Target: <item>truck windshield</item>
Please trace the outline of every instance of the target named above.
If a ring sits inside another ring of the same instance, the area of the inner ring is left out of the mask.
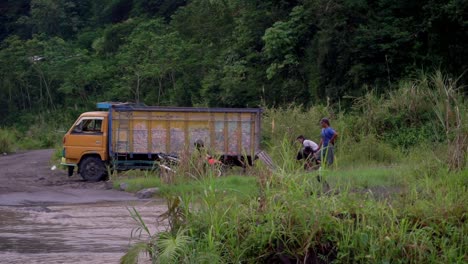
[[[84,119],[86,120],[82,120],[79,124],[77,124],[73,130],[74,133],[101,133],[102,120],[100,119]]]

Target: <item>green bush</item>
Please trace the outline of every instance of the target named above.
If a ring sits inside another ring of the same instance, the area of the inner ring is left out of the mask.
[[[170,235],[177,239],[180,230],[188,230],[184,235],[184,249],[170,263],[196,263],[205,262],[209,259],[211,263],[278,263],[283,258],[297,263],[306,259],[319,263],[391,263],[397,261],[404,263],[463,263],[466,247],[464,236],[466,232],[464,205],[468,202],[464,185],[466,174],[439,174],[435,177],[416,180],[404,189],[399,195],[391,196],[391,201],[375,199],[370,195],[353,190],[352,182],[347,187],[325,195],[320,191],[320,186],[311,175],[290,173],[286,175],[273,175],[265,185],[257,185],[260,191],[259,196],[251,195],[249,199],[238,200],[234,192],[228,193],[218,191],[216,185],[205,181],[204,192],[198,195],[182,193],[177,208],[171,206],[168,212],[173,212],[172,220],[177,219],[177,226],[159,239]],[[156,243],[157,251],[165,251],[169,249],[164,243]],[[397,169],[394,175],[402,176]]]
[[[320,140],[320,126],[319,121],[324,117],[329,117],[332,115],[330,110],[323,106],[316,106],[304,111],[302,106],[292,106],[282,109],[278,109],[270,108],[264,109],[264,113],[262,121],[262,133],[264,145],[270,145],[274,146],[280,144],[284,139],[286,134],[286,139],[290,142],[294,142],[297,136],[302,135],[318,143]]]
[[[17,139],[16,138],[15,133],[8,129],[6,129],[0,128],[0,154],[3,153],[8,153],[13,152],[15,151],[17,146],[16,143]]]
[[[56,111],[57,112],[41,113],[34,115],[25,115],[18,118],[18,122],[15,126],[21,136],[18,145],[21,149],[30,149],[53,148],[59,145],[61,145],[63,136],[69,127],[73,122],[72,117],[67,114]]]
[[[59,145],[56,145],[54,149],[54,151],[50,159],[50,163],[58,166],[60,165],[62,156],[63,156],[63,146]],[[64,168],[66,167],[64,166],[63,166]]]
[[[377,139],[376,135],[370,134],[366,135],[362,135],[355,141],[348,141],[346,145],[341,144],[337,148],[337,155],[339,159],[338,161],[341,166],[348,166],[368,164],[385,164],[390,165],[398,162],[402,159],[402,154],[399,148],[390,145]]]
[[[355,99],[352,111],[349,118],[353,122],[349,122],[350,128],[350,133],[352,136],[371,133],[376,135],[377,137],[394,146],[408,148],[419,145],[420,143],[439,142],[446,140],[446,125],[454,122],[446,119],[454,119],[454,109],[464,106],[462,100],[455,100],[459,97],[456,84],[447,80],[439,71],[432,75],[423,75],[418,79],[406,81],[402,81],[397,89],[386,94],[379,95],[372,91],[361,97]],[[446,104],[450,101],[450,105]]]
[[[169,223],[178,223],[161,238],[171,236],[175,242],[180,235],[184,242],[172,259],[173,263],[276,263],[285,260],[292,262],[336,263],[466,263],[466,235],[467,170],[451,170],[451,155],[455,154],[466,163],[466,108],[466,103],[458,97],[452,83],[436,74],[432,77],[401,83],[399,89],[382,97],[372,92],[355,101],[355,108],[349,113],[334,113],[330,107],[316,106],[306,110],[296,105],[285,109],[266,109],[263,124],[264,145],[279,167],[275,172],[257,172],[257,185],[245,181],[252,189],[242,198],[236,195],[242,188],[233,185],[233,191],[219,191],[222,187],[213,180],[200,181],[196,188],[203,191],[191,192],[181,189],[177,205],[169,207]],[[301,147],[294,142],[297,135],[302,134],[316,141],[320,140],[320,127],[318,122],[324,116],[331,117],[332,125],[339,134],[336,146],[336,160],[332,168],[309,172],[305,172],[295,159],[296,151]],[[164,252],[171,248],[162,243],[156,245],[156,251]]]
[[[421,144],[417,147],[413,147],[406,157],[404,161],[405,165],[410,168],[409,171],[411,175],[418,179],[429,176],[430,177],[434,177],[447,170],[448,167],[446,162],[446,158],[448,151],[448,145],[441,143],[435,144]]]
[[[43,124],[33,124],[29,129],[25,134],[25,135],[19,143],[19,146],[23,149],[36,149],[53,148],[61,143],[62,137],[63,139],[63,134],[48,126]]]

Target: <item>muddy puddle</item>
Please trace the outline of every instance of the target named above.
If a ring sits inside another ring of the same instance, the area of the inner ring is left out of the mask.
[[[157,223],[156,218],[167,209],[166,203],[162,199],[150,201],[105,202],[89,204],[54,205],[46,206],[0,206],[0,263],[119,263],[119,259],[126,251],[130,244],[130,237],[133,229],[137,227],[136,223],[130,216],[128,208],[136,208],[153,233],[167,229],[164,223]]]

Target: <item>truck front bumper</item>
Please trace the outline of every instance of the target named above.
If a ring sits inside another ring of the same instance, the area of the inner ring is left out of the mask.
[[[67,161],[65,157],[63,157],[61,158],[61,162],[60,164],[64,166],[75,166],[73,167],[77,166],[77,164],[68,162]]]

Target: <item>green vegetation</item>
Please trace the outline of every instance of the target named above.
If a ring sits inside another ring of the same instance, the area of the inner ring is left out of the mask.
[[[353,104],[351,98],[361,97],[374,89],[376,97],[399,88],[402,80],[417,77],[422,68],[431,72],[438,69],[454,80],[459,76],[458,85],[465,85],[468,75],[462,75],[467,69],[468,24],[465,16],[468,6],[464,0],[428,1],[387,0],[369,1],[341,0],[258,1],[244,0],[155,0],[101,0],[10,0],[0,4],[0,126],[14,126],[31,125],[21,116],[61,113],[74,117],[83,109],[91,110],[97,101],[134,101],[152,105],[188,106],[271,107],[284,107],[293,103],[307,107],[322,105],[347,108]],[[390,132],[386,137],[396,143],[406,140]],[[389,125],[400,118],[397,114],[394,119],[380,125]],[[425,136],[431,134],[431,127],[426,127]]]
[[[152,172],[146,172],[144,173],[131,171],[117,177],[112,176],[111,180],[113,181],[113,187],[116,189],[120,189],[120,184],[124,183],[128,186],[124,191],[132,192],[136,192],[142,189],[153,187],[161,187],[161,181],[158,175]]]
[[[133,263],[140,252],[151,252],[152,261],[168,263],[278,263],[283,261],[316,263],[465,263],[468,250],[467,232],[468,174],[467,104],[450,81],[437,74],[407,83],[402,83],[399,89],[386,95],[379,96],[372,92],[356,99],[351,111],[335,112],[330,106],[316,106],[304,111],[301,107],[291,106],[281,109],[266,109],[263,121],[264,145],[278,166],[277,171],[271,172],[258,166],[252,169],[250,175],[215,178],[212,174],[194,176],[185,169],[174,175],[173,183],[160,185],[168,202],[168,211],[159,218],[168,222],[170,229],[166,232],[150,234],[150,241],[137,243],[122,260],[122,263]],[[320,132],[318,122],[322,116],[332,116],[332,125],[340,134],[336,149],[336,161],[333,166],[306,173],[301,164],[294,159],[299,146],[293,144],[298,133],[317,140]],[[389,137],[390,132],[400,138]],[[403,129],[401,136],[396,132]]]
[[[331,189],[316,180],[318,172],[304,173],[300,170],[270,174],[263,177],[248,177],[240,183],[255,186],[256,191],[240,194],[235,190],[243,185],[229,187],[233,192],[220,191],[223,185],[219,179],[192,182],[196,191],[175,186],[172,190],[178,195],[168,194],[169,210],[165,215],[171,225],[170,231],[152,235],[150,250],[154,259],[166,263],[275,263],[285,259],[293,261],[315,261],[321,263],[376,263],[398,261],[404,263],[464,263],[468,249],[466,215],[468,176],[467,172],[448,173],[444,167],[434,176],[415,173],[408,164],[396,167],[356,169],[351,171],[343,169],[322,172],[322,178],[326,179]],[[134,263],[131,259],[123,259],[125,263]],[[147,245],[140,251],[148,251]],[[226,177],[224,181],[230,181],[231,177]]]
[[[203,194],[207,187],[212,189],[216,192],[222,193],[226,195],[230,195],[237,196],[240,198],[244,197],[249,197],[255,194],[257,190],[255,186],[255,178],[251,177],[239,176],[231,176],[227,177],[217,178],[210,177],[200,180],[186,182],[172,186],[164,186],[161,190],[163,194],[168,197],[172,196],[176,196],[181,194],[194,195],[198,196]]]
[[[0,3],[0,148],[0,153],[33,148],[58,147],[64,132],[81,112],[93,109],[97,101],[131,101],[154,105],[228,107],[264,107],[262,144],[279,167],[273,174],[257,165],[248,176],[232,175],[220,178],[191,161],[182,164],[176,175],[132,172],[114,179],[116,183],[128,182],[130,191],[158,185],[168,201],[168,212],[163,215],[172,228],[167,232],[151,234],[136,210],[130,213],[149,239],[135,244],[121,262],[132,263],[145,250],[155,262],[194,263],[276,263],[282,261],[318,263],[465,263],[468,250],[466,212],[467,196],[468,108],[466,97],[468,50],[467,1],[453,0],[429,1],[386,0],[370,1],[342,0],[317,0],[279,1],[215,0],[102,0],[19,0]],[[293,160],[299,147],[293,143],[299,133],[318,142],[320,133],[318,122],[325,115],[339,133],[334,166],[311,173],[303,173],[301,164]]]
[[[226,193],[229,192],[233,192],[239,194],[239,196],[244,196],[253,194],[256,190],[255,183],[255,179],[252,177],[238,176],[229,175],[231,176],[217,178],[212,175],[207,174],[205,177],[198,179],[194,179],[191,181],[187,181],[187,178],[179,178],[175,184],[167,184],[161,181],[159,172],[143,172],[145,173],[129,171],[112,178],[115,190],[120,188],[120,184],[125,183],[127,186],[126,191],[131,192],[136,192],[144,188],[159,187],[160,191],[163,196],[176,196],[182,193],[188,194],[199,195],[203,193],[206,187],[210,185],[218,191]]]
[[[10,130],[0,128],[0,153],[9,153],[14,151],[16,147],[15,143],[16,141],[16,137],[13,132],[9,131]]]

